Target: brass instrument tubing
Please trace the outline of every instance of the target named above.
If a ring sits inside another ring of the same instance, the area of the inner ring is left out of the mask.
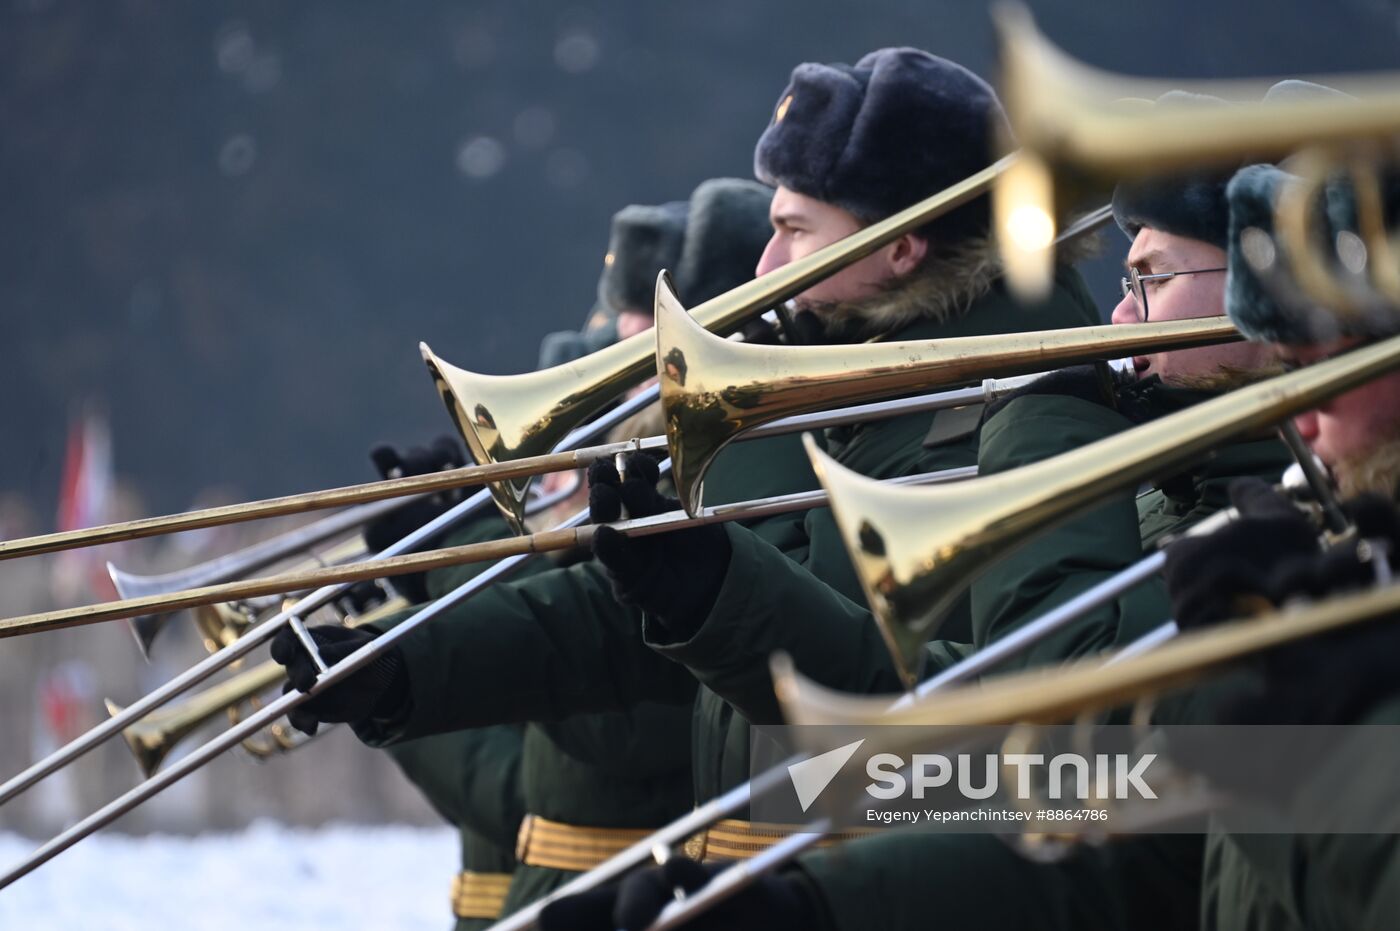
[[[269,640],[295,612],[310,613],[343,594],[349,586],[343,584],[320,589],[303,597],[288,609],[252,628],[232,644],[206,658],[176,677],[30,766],[0,786],[0,805],[60,768],[67,765],[159,707]],[[380,556],[392,556],[411,551],[493,503],[489,491],[482,490],[412,532],[381,552]],[[656,400],[660,389],[650,387],[613,410],[572,432],[559,443],[561,449],[585,443],[604,433]]]
[[[221,584],[174,593],[106,602],[0,620],[0,639],[97,623],[150,613],[155,609],[170,611],[284,592],[438,569],[462,564],[525,556],[590,545],[595,525],[581,526],[433,550],[425,553],[399,556],[258,579]],[[610,526],[630,536],[643,536],[701,525],[767,516],[826,505],[826,491],[815,490],[708,508],[695,518],[678,511],[615,523]],[[890,484],[929,484],[975,477],[976,467],[962,467],[890,480]],[[290,611],[293,620],[300,612]]]

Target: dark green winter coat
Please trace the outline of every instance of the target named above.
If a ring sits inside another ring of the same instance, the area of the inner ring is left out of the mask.
[[[461,812],[460,825],[498,817],[502,830],[491,837],[503,846],[495,851],[509,860],[514,875],[502,914],[508,914],[554,890],[574,873],[515,862],[514,851],[520,821],[526,812],[562,823],[598,827],[657,827],[684,812],[691,802],[689,763],[688,709],[648,702],[622,711],[574,715],[563,719],[460,730],[393,746],[390,753],[428,741],[442,741],[455,745],[480,743],[481,735],[507,729],[516,735],[512,772],[514,794],[507,810],[477,784],[479,775],[469,770],[457,773],[465,783],[461,790],[483,807]],[[477,518],[445,541],[447,545],[461,545],[505,536],[510,532],[500,516],[492,512]],[[487,564],[469,564],[428,573],[428,593],[436,599],[476,576]],[[446,781],[441,761],[417,761],[409,775],[417,783]],[[529,561],[514,578],[531,578],[554,571],[547,559]],[[429,624],[451,624],[453,618],[443,617]],[[377,627],[392,626],[405,614]]]
[[[515,870],[514,839],[524,807],[519,776],[521,729],[511,724],[432,736],[399,744],[386,750],[439,814],[459,829],[461,842],[461,871],[509,874]],[[475,931],[491,926],[493,920],[476,918],[457,918],[455,931]],[[445,867],[442,886],[443,901],[447,902],[450,876]]]
[[[436,811],[459,829],[461,840],[461,870],[490,873],[514,873],[517,865],[514,854],[516,833],[526,810],[521,781],[523,729],[516,724],[441,733],[386,748],[390,756]],[[509,532],[503,520],[492,511],[470,521],[450,537],[453,544],[462,545],[499,538]],[[367,628],[381,633],[398,625],[419,609],[413,607],[367,624]],[[457,918],[456,931],[474,931],[494,923],[490,920]],[[484,570],[488,564],[470,564],[452,570],[462,582]],[[450,904],[448,893],[451,874],[444,872],[444,900]],[[539,566],[526,566],[525,575],[538,571]],[[435,581],[430,573],[429,586]]]
[[[1337,800],[1344,797],[1350,823],[1362,812],[1374,833],[1240,834],[1229,832],[1224,821],[1217,819],[1207,837],[1205,872],[1201,905],[1202,931],[1315,931],[1379,931],[1395,927],[1400,913],[1400,813],[1394,772],[1364,764],[1377,739],[1395,739],[1392,731],[1381,736],[1364,726],[1358,726],[1338,745],[1331,747],[1299,787],[1292,804],[1312,817],[1325,819],[1315,827],[1326,828],[1326,817],[1339,808]],[[1378,703],[1355,724],[1391,726],[1400,725],[1400,698],[1390,697]]]
[[[685,812],[692,804],[690,727],[692,683],[683,702],[640,701],[611,710],[546,715],[525,724],[520,771],[523,811],[564,824],[609,828],[656,828]],[[797,436],[739,445],[722,455],[709,482],[713,501],[737,500],[809,489],[815,482]],[[553,891],[576,874],[524,863],[517,865],[506,907],[507,914]],[[545,560],[534,560],[516,584],[536,592],[556,589],[559,580],[591,576],[610,611],[627,613],[613,602],[605,579],[580,565],[552,569]],[[451,625],[465,618],[496,618],[495,640],[505,628],[522,622],[492,610],[499,594],[489,589],[476,596],[466,609],[430,623]],[[473,577],[481,568],[468,565],[429,573],[428,592],[438,598]],[[491,514],[474,522],[447,542],[458,545],[505,534],[505,524]],[[634,639],[639,637],[640,616],[626,616]],[[784,533],[782,521],[774,521],[773,530]],[[571,622],[579,627],[589,621],[579,616]]]

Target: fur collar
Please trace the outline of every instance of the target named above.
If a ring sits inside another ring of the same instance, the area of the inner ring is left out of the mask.
[[[994,241],[988,236],[964,240],[956,246],[941,249],[912,274],[888,284],[879,295],[864,301],[814,303],[803,306],[823,322],[827,339],[832,342],[858,342],[897,332],[920,320],[931,320],[941,324],[964,316],[980,298],[986,295],[1003,271]],[[1060,249],[1056,256],[1060,262],[1071,264],[1097,254],[1100,244],[1097,234],[1082,237]]]

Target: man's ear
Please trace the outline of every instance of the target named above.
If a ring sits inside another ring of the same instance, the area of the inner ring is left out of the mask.
[[[891,273],[895,276],[904,276],[914,271],[923,262],[928,250],[928,243],[926,239],[914,233],[906,233],[887,247],[887,259]]]

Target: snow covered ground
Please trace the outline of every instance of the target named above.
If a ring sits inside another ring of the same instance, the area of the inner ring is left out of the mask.
[[[366,931],[447,930],[452,926],[448,900],[450,879],[459,866],[457,833],[449,828],[375,827],[338,825],[306,830],[260,821],[241,833],[191,837],[100,835],[85,840],[0,893],[0,930],[9,931]],[[0,832],[0,869],[24,857],[38,845],[31,839]]]

